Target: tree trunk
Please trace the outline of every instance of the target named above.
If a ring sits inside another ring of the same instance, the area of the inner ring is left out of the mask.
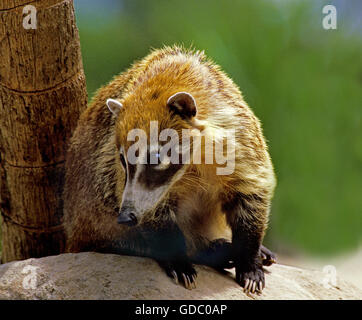
[[[68,142],[82,110],[87,106],[87,96],[78,33],[75,21],[73,2],[69,0],[42,0],[38,1],[20,0],[0,0],[0,205],[2,225],[2,262],[61,253],[64,248],[64,235],[62,225],[62,204],[61,195],[63,184],[65,154]],[[28,3],[36,8],[36,29],[24,29],[23,20],[28,14],[23,14],[23,8]]]

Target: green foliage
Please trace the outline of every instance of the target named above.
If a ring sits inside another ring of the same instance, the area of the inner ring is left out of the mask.
[[[180,1],[172,0],[156,1],[124,0],[123,10],[95,23],[94,17],[86,17],[77,12],[78,24],[88,88],[90,97],[98,87],[108,82],[116,74],[128,67],[133,60],[141,58],[148,53],[151,47],[157,48],[167,44],[181,43],[205,50],[233,79],[240,86],[248,103],[262,121],[278,178],[278,185],[273,206],[270,230],[267,241],[282,242],[312,253],[335,253],[355,247],[361,242],[362,218],[362,132],[361,128],[362,76],[362,45],[361,34],[347,33],[348,21],[339,21],[337,30],[323,30],[322,25],[322,7],[314,1],[242,1],[198,0]]]

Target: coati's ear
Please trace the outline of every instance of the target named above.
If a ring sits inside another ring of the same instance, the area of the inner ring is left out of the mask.
[[[167,102],[167,106],[173,111],[178,114],[182,117],[188,119],[195,117],[197,113],[197,109],[196,102],[192,95],[186,92],[178,92],[170,97]]]
[[[116,116],[118,116],[120,110],[123,106],[120,102],[114,99],[107,99],[106,103],[110,111]]]

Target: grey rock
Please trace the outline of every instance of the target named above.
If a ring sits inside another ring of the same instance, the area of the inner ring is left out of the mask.
[[[233,279],[234,275],[233,271],[221,274],[205,266],[195,266],[198,272],[197,289],[188,290],[181,286],[174,283],[160,268],[152,259],[87,252],[75,254],[67,254],[7,263],[0,266],[0,299],[166,299],[227,299],[237,300],[260,299],[362,299],[362,291],[353,285],[337,277],[336,283],[328,280],[329,275],[321,271],[301,269],[277,264],[267,268],[270,272],[266,274],[266,287],[261,295],[246,295],[238,284]]]

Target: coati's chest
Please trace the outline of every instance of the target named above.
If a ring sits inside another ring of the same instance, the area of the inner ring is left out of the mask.
[[[196,234],[211,240],[221,238],[231,239],[231,231],[226,221],[226,217],[224,213],[221,209],[221,204],[219,195],[221,190],[216,186],[211,184],[207,186],[197,186],[187,195],[179,199],[176,214],[178,223],[181,229],[186,233]]]

